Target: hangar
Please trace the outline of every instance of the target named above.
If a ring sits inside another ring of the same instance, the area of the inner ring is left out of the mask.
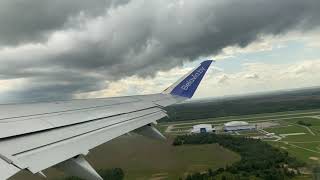
[[[256,126],[248,123],[249,122],[241,121],[230,121],[232,122],[225,123],[224,126],[224,131],[233,131],[250,130],[255,130],[256,128]]]
[[[193,129],[192,127],[191,133],[210,133],[215,132],[215,128],[213,128],[211,124],[200,124],[193,126]]]

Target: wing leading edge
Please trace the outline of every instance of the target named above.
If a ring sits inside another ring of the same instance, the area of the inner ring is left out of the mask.
[[[41,103],[0,105],[0,179],[6,179],[12,176],[21,170],[26,170],[38,175],[45,176],[41,171],[50,167],[55,167],[73,175],[93,180],[101,178],[83,157],[92,149],[112,139],[132,131],[145,136],[161,139],[165,137],[151,125],[168,114],[162,108],[183,101],[192,97],[210,65],[212,61],[208,60],[201,63],[200,66],[190,72],[163,92],[158,94],[112,98],[64,101]]]

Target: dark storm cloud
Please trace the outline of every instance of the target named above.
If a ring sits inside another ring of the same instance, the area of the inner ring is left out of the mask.
[[[67,69],[63,70],[59,69],[61,70],[55,71],[49,70],[44,73],[38,72],[34,72],[31,74],[26,73],[18,75],[21,77],[33,77],[31,78],[26,78],[26,81],[22,82],[19,87],[11,91],[5,96],[0,94],[0,102],[10,102],[33,101],[62,100],[71,99],[74,93],[82,93],[92,91],[99,89],[106,88],[106,84],[102,82],[104,82],[104,78],[95,74],[89,74],[83,75],[83,72],[72,71]]]
[[[93,91],[97,89],[106,88],[106,86],[102,83],[101,78],[77,76],[79,77],[68,78],[66,81],[66,76],[64,79],[40,78],[35,78],[31,80],[33,81],[27,82],[27,89],[21,89],[13,90],[10,94],[11,97],[6,99],[11,101],[13,100],[17,101],[24,100],[28,101],[39,100],[62,100],[71,99],[74,93],[81,93],[86,92]]]
[[[0,22],[1,26],[0,31],[0,46],[10,46],[31,41],[33,42],[46,40],[47,36],[54,31],[66,27],[70,18],[74,17],[82,13],[88,16],[95,16],[100,14],[106,10],[107,8],[126,3],[126,1],[100,0],[32,0],[28,1],[22,0],[0,0]]]
[[[59,6],[44,10],[40,8],[39,3],[48,8],[49,4],[54,2],[36,0],[34,1],[20,1],[29,6],[35,6],[24,19],[17,18],[20,12],[7,13],[1,21],[7,21],[9,25],[7,29],[0,31],[0,41],[8,44],[36,42],[46,34],[45,40],[36,45],[21,45],[6,51],[0,51],[0,61],[4,66],[0,66],[0,78],[4,79],[22,77],[34,83],[23,90],[18,90],[20,97],[29,96],[30,94],[44,96],[50,88],[57,96],[70,97],[75,93],[102,89],[105,81],[116,80],[132,75],[151,76],[160,70],[166,70],[203,56],[207,56],[217,54],[225,47],[233,45],[244,47],[264,35],[280,35],[292,30],[306,31],[320,25],[320,0],[220,0],[216,1],[208,0],[185,1],[159,0],[137,0],[125,1],[115,6],[108,1],[103,3],[99,1],[61,1]],[[77,77],[71,79],[59,86],[63,79],[71,76],[77,71]],[[13,28],[13,24],[19,24],[20,30]],[[23,12],[23,9],[10,8],[14,10]],[[84,15],[79,15],[79,11],[85,11]],[[21,29],[26,29],[24,33]]]

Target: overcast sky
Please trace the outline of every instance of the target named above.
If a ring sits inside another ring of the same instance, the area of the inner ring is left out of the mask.
[[[0,0],[0,102],[14,101],[83,98],[106,97],[160,92],[203,60],[210,58],[217,60],[194,98],[212,97],[315,86],[320,85],[320,10],[320,0],[314,0],[152,0],[54,0]]]

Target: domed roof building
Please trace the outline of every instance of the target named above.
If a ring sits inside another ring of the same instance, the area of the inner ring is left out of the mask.
[[[248,130],[252,130],[256,129],[256,126],[248,123],[249,122],[241,121],[230,121],[232,122],[225,123],[224,126],[224,131],[233,131]]]

